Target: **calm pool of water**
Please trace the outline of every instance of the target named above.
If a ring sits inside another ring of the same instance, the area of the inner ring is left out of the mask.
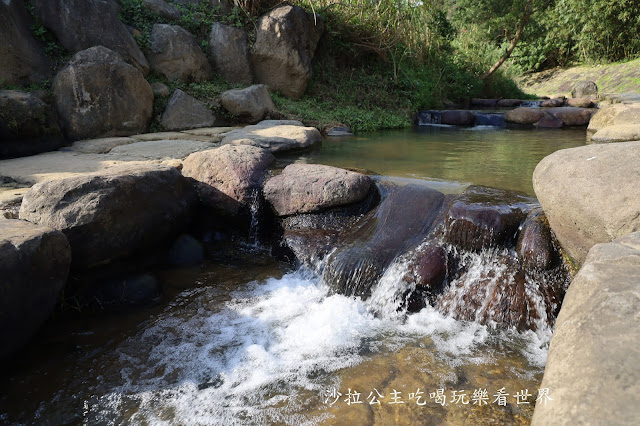
[[[483,185],[521,191],[533,196],[532,175],[536,165],[541,159],[557,150],[586,145],[586,134],[584,129],[557,129],[519,130],[487,128],[461,128],[422,126],[410,129],[373,133],[341,138],[326,138],[321,147],[300,156],[285,158],[284,162],[305,162],[331,165],[339,167],[364,169],[382,175],[430,180],[434,180],[440,190],[448,191],[438,181]],[[455,192],[459,185],[453,185],[448,192]]]

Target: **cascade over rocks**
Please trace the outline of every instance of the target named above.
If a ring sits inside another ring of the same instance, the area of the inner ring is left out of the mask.
[[[200,199],[207,207],[220,211],[232,216],[247,212],[254,199],[259,193],[261,184],[267,169],[276,159],[270,151],[256,147],[244,145],[225,145],[219,148],[195,153],[186,158],[183,164],[182,174],[195,180]]]
[[[445,198],[443,193],[424,187],[411,184],[404,186],[388,188],[388,193],[377,208],[368,213],[345,237],[341,246],[328,257],[323,273],[323,278],[333,291],[343,294],[368,297],[374,285],[397,256],[418,245],[432,230]]]
[[[441,124],[455,125],[464,126],[470,126],[474,125],[476,118],[475,114],[473,112],[465,110],[446,110],[441,112]]]
[[[67,279],[71,260],[71,250],[64,234],[48,227],[36,225],[25,221],[0,218],[0,293],[0,342],[0,359],[4,359],[17,351],[38,329],[52,313]]]
[[[37,154],[41,152],[51,151],[63,146],[66,142],[58,125],[57,115],[54,109],[33,94],[23,92],[7,90],[0,90],[0,158],[6,158]]]
[[[296,99],[302,96],[306,89],[312,73],[311,61],[314,55],[317,44],[324,29],[324,21],[321,16],[306,12],[298,6],[283,5],[273,10],[259,19],[257,26],[256,40],[251,53],[251,60],[257,81],[267,85],[273,90],[279,90],[286,96]]]
[[[584,261],[590,248],[597,243],[607,242],[640,229],[640,203],[638,199],[638,182],[640,182],[640,142],[622,142],[614,144],[598,144],[557,151],[543,159],[537,166],[533,175],[533,183],[534,189],[558,241],[571,258],[579,263]]]
[[[0,42],[0,58],[2,58],[2,66],[0,66],[0,80],[10,84],[25,85],[31,83],[38,83],[51,76],[51,62],[42,52],[39,45],[30,30],[33,23],[26,10],[23,0],[5,0],[0,2]]]
[[[515,192],[480,186],[470,186],[463,195],[455,199],[451,204],[447,213],[445,237],[448,242],[464,250],[480,250],[484,248],[500,246],[512,246],[515,241],[520,223],[526,218],[526,213],[535,203],[535,199],[521,195]]]
[[[97,46],[77,53],[66,66],[56,76],[53,82],[53,88],[56,108],[64,131],[69,139],[74,140],[111,136],[125,136],[145,132],[151,119],[153,104],[153,93],[149,84],[138,70],[124,62],[118,54],[102,46]]]
[[[252,124],[256,123],[265,118],[268,113],[275,111],[275,107],[268,90],[266,86],[260,84],[241,89],[234,89],[223,92],[220,96],[220,102],[225,109],[241,119]]]
[[[20,218],[35,223],[62,231],[69,241],[73,256],[73,267],[80,269],[87,268],[106,263],[164,243],[179,234],[191,217],[191,211],[196,199],[196,194],[191,184],[175,168],[167,166],[138,164],[134,166],[115,167],[103,172],[44,182],[34,185],[24,197],[20,211]]]
[[[253,79],[249,60],[247,35],[244,31],[238,28],[224,25],[215,21],[212,26],[209,38],[209,53],[213,60],[213,64],[217,72],[221,75],[228,81],[232,83],[247,85],[251,84]]]
[[[176,89],[168,101],[159,123],[167,130],[180,130],[209,127],[213,126],[219,122],[211,109],[201,102],[179,89]]]
[[[369,194],[373,181],[369,176],[330,166],[309,164],[291,164],[285,168],[281,174],[271,178],[265,183],[263,191],[266,199],[272,206],[277,216],[286,216],[299,213],[315,212],[324,209],[354,203],[362,200]]]
[[[149,66],[145,57],[139,48],[137,43],[127,28],[119,19],[120,8],[116,0],[31,0],[37,17],[44,25],[52,31],[63,46],[71,52],[76,52],[96,46],[103,46],[117,53],[128,63],[132,65],[146,76],[149,71]]]
[[[222,140],[222,144],[243,145],[251,145],[270,150],[271,152],[275,153],[294,150],[299,150],[308,148],[322,140],[320,132],[314,127],[304,127],[301,122],[293,120],[263,120],[257,124],[234,130],[228,133]]]
[[[178,25],[155,24],[151,30],[150,47],[148,54],[151,70],[163,75],[170,80],[180,80],[186,82],[198,82],[209,79],[212,75],[211,67],[205,55],[198,45],[193,35]]]

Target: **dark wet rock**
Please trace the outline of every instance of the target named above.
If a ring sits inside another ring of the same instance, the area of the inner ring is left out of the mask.
[[[587,126],[591,118],[596,111],[596,110],[585,108],[563,107],[559,107],[548,111],[552,116],[562,121],[565,126]]]
[[[576,83],[573,88],[572,93],[571,91],[572,98],[582,98],[592,96],[596,96],[598,93],[598,88],[595,82],[586,80],[588,81],[581,81]]]
[[[253,79],[249,59],[247,34],[242,30],[238,28],[224,25],[215,21],[212,26],[209,38],[209,52],[216,70],[221,75],[228,81],[232,83],[247,85],[251,84]]]
[[[476,114],[474,126],[485,126],[502,127],[506,127],[506,122],[503,114]]]
[[[174,242],[169,251],[168,256],[169,263],[173,265],[180,266],[196,265],[202,263],[204,259],[204,249],[202,244],[192,236],[188,234],[181,234]]]
[[[192,154],[184,161],[182,171],[183,175],[194,179],[201,201],[207,206],[215,210],[228,215],[236,215],[248,210],[260,193],[261,185],[268,167],[275,161],[275,157],[268,151],[261,148],[244,145],[237,146],[225,145],[221,147]]]
[[[309,164],[291,164],[285,168],[281,174],[271,178],[265,183],[263,191],[265,198],[271,205],[278,216],[286,216],[299,213],[307,213],[338,206],[350,204],[363,200],[368,194],[373,183],[371,178],[362,174],[330,166]]]
[[[480,250],[484,248],[500,246],[513,246],[520,224],[525,218],[528,211],[535,202],[534,199],[509,191],[479,186],[471,186],[463,194],[453,201],[449,209],[446,221],[447,225],[445,237],[448,242],[464,250]]]
[[[544,115],[544,111],[539,108],[529,107],[520,107],[513,110],[509,111],[505,113],[505,120],[509,123],[521,124],[525,125],[529,124],[533,124],[539,121]]]
[[[483,324],[492,324],[504,327],[513,327],[519,330],[533,330],[553,324],[557,315],[569,281],[568,277],[563,271],[553,270],[546,274],[531,275],[521,270],[517,261],[506,251],[484,255],[483,259],[476,259],[475,264],[455,279],[437,300],[436,307],[443,313],[464,321],[476,321]]]
[[[234,130],[228,133],[222,140],[222,144],[243,145],[250,145],[262,148],[267,149],[274,153],[296,150],[300,150],[309,148],[315,144],[321,142],[322,137],[319,131],[313,127],[304,127],[300,122],[292,120],[264,120],[255,125],[247,126],[243,128]]]
[[[412,271],[415,277],[416,286],[422,290],[427,290],[432,294],[438,294],[442,288],[447,274],[447,253],[441,246],[428,245],[419,249],[414,256],[414,261],[411,266]]]
[[[379,206],[367,214],[344,238],[342,245],[328,257],[323,273],[323,278],[333,291],[343,294],[369,297],[372,288],[395,258],[421,243],[432,230],[442,206],[445,197],[442,193],[425,187],[414,185],[407,185],[398,187],[390,187]]]
[[[156,72],[171,80],[178,80],[186,82],[198,82],[209,79],[212,75],[211,67],[205,55],[200,48],[193,35],[178,25],[154,24],[150,39],[150,47],[148,55],[151,70]]]
[[[520,106],[523,102],[522,100],[514,99],[501,99],[497,101],[497,106],[500,107],[516,107]]]
[[[112,136],[126,136],[145,132],[151,119],[153,104],[153,91],[139,70],[124,62],[118,54],[102,46],[97,46],[77,53],[66,66],[56,76],[53,82],[53,88],[56,108],[64,131],[69,139],[76,140]]]
[[[257,26],[256,38],[251,55],[251,60],[257,81],[267,85],[273,90],[279,90],[286,96],[296,99],[302,96],[306,89],[312,73],[311,61],[314,55],[317,44],[324,29],[324,21],[320,15],[309,13],[297,6],[284,5],[274,9],[259,19]]]
[[[17,351],[32,336],[51,314],[66,282],[71,261],[71,251],[65,235],[51,228],[36,225],[25,221],[0,218],[0,342],[0,359],[4,359]]]
[[[78,52],[96,46],[102,46],[117,53],[129,64],[135,67],[146,76],[149,71],[148,63],[131,33],[119,19],[120,8],[116,1],[112,0],[32,0],[34,11],[41,22],[54,33],[60,43],[68,50],[72,52]]]
[[[489,107],[493,107],[497,106],[498,100],[496,99],[490,99],[472,98],[471,101],[471,105],[476,106]]]
[[[163,0],[143,0],[142,6],[151,12],[155,13],[163,18],[170,20],[178,20],[182,16],[182,12],[174,5]]]
[[[179,89],[176,89],[169,99],[161,118],[160,122],[165,130],[181,130],[216,126],[220,120],[215,116],[213,111],[206,105]]]
[[[2,66],[0,66],[0,82],[23,85],[31,83],[38,83],[51,76],[51,66],[50,61],[42,52],[38,43],[30,30],[33,23],[26,10],[24,0],[5,0],[0,3],[0,44],[0,58],[2,58]]]
[[[438,124],[442,124],[441,121],[442,117],[441,116],[441,111],[427,110],[425,111],[420,111],[418,114],[418,124],[421,125]]]
[[[265,118],[271,112],[276,110],[266,85],[259,84],[242,89],[234,89],[223,92],[220,96],[220,102],[224,108],[235,116],[244,121],[250,123],[256,123]]]
[[[441,112],[441,124],[455,125],[462,126],[470,126],[474,125],[476,118],[475,114],[473,112],[464,110],[446,110]]]
[[[522,225],[516,247],[517,252],[521,261],[527,269],[541,271],[550,269],[556,265],[559,261],[559,256],[555,247],[550,227],[545,215],[540,207],[531,211]]]
[[[560,128],[564,126],[563,121],[555,117],[546,111],[540,120],[534,124],[535,127],[540,128]]]
[[[565,98],[552,98],[554,99],[549,99],[542,101],[541,106],[540,104],[541,107],[552,108],[560,107],[564,106],[565,102]]]
[[[62,134],[57,121],[57,115],[53,107],[48,105],[39,98],[30,93],[6,90],[0,90],[0,158],[9,158],[36,154],[41,152],[52,151],[66,144],[66,141]]]
[[[197,195],[190,182],[174,168],[160,165],[117,166],[104,172],[44,182],[34,185],[24,197],[20,211],[20,218],[62,231],[69,241],[73,255],[73,267],[86,268],[106,263],[151,248],[175,238],[189,222]]]

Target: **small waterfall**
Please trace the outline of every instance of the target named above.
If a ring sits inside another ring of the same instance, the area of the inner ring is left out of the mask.
[[[441,112],[433,110],[426,110],[418,112],[418,124],[421,126],[436,124],[441,124]]]
[[[506,122],[503,114],[476,114],[476,119],[474,125],[477,126],[506,127]]]
[[[521,105],[519,106],[524,107],[531,107],[536,108],[541,107],[541,105],[543,101],[538,100],[536,101],[523,101]]]
[[[247,242],[243,244],[246,249],[253,250],[257,250],[261,248],[259,237],[259,224],[260,220],[259,216],[261,212],[262,200],[259,190],[254,189],[251,194],[251,200],[249,205],[250,219]]]

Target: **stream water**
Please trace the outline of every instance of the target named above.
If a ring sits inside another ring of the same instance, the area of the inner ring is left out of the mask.
[[[0,372],[0,423],[19,424],[425,424],[528,424],[534,408],[551,332],[546,326],[524,333],[455,320],[427,307],[414,314],[403,312],[394,296],[407,269],[401,260],[390,265],[367,300],[330,293],[317,272],[323,265],[295,270],[276,261],[258,247],[245,247],[239,252],[213,260],[198,268],[155,271],[164,289],[163,302],[149,308],[89,314],[59,313],[11,365]],[[469,182],[531,192],[531,172],[540,158],[558,149],[584,144],[584,131],[519,131],[460,130],[431,128],[325,141],[323,148],[300,156],[285,158],[281,162],[304,161],[367,169],[385,175],[426,180],[441,191],[458,192]],[[498,267],[488,254],[481,252],[468,258],[472,273],[484,274]]]

